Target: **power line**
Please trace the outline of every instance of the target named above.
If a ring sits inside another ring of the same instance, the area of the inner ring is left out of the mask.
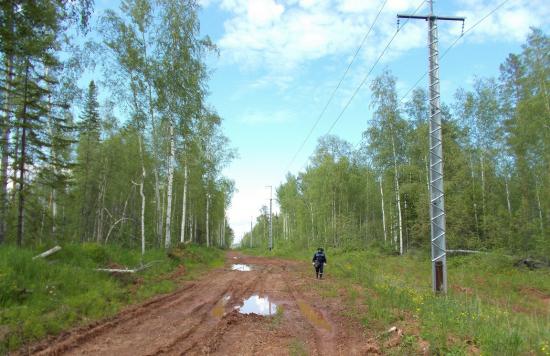
[[[483,17],[467,29],[462,32],[461,35],[456,38],[449,47],[447,47],[440,57],[441,61],[455,45],[472,30],[484,21],[508,2],[511,0],[505,0],[498,5]],[[413,86],[408,89],[406,93],[402,96],[399,102],[402,103],[407,97],[420,83],[427,75],[429,73],[426,71],[420,76]],[[361,139],[354,146],[356,150],[361,143]]]
[[[333,123],[330,127],[326,134],[328,135],[343,115],[346,110],[353,100],[356,95],[365,83],[377,64],[378,64],[380,60],[384,55],[387,50],[399,32],[399,27],[378,57],[366,75],[347,102],[342,110]],[[422,1],[413,13],[419,12],[418,11],[425,1]],[[409,19],[407,19],[402,27],[404,27],[408,23]]]
[[[461,39],[467,35],[471,31],[498,10],[508,2],[511,0],[505,0],[502,2],[473,25],[461,33],[461,35],[457,37],[449,47],[444,51],[440,57],[441,61],[448,53],[459,41]],[[400,100],[401,103],[418,85],[426,76],[429,73],[426,71],[419,78],[411,88],[404,94]]]
[[[398,28],[379,56],[366,75],[347,102],[344,107],[331,126],[325,135],[328,135],[343,115],[346,110],[353,100],[356,95],[365,83],[368,78],[393,41],[399,32],[400,28]],[[423,0],[419,4],[412,14],[414,14],[418,12],[423,4],[427,1]],[[401,27],[402,28],[407,24],[409,20],[407,18]],[[302,167],[306,166],[309,159],[309,157],[304,163]]]
[[[475,28],[511,0],[504,0],[479,20],[471,26],[464,30],[442,54],[439,59],[442,60],[454,46],[458,43],[460,39],[464,37]],[[372,67],[371,69],[367,74],[367,75],[355,91],[352,96],[336,119],[331,126],[327,134],[328,134],[339,120],[357,93],[364,84],[369,75],[372,71]],[[402,103],[412,90],[414,90],[426,76],[429,73],[426,71],[418,79],[412,87],[401,97],[400,102]],[[398,32],[397,30],[396,32],[384,50],[385,52],[397,34]],[[422,1],[413,13],[414,14],[417,12],[425,1]],[[356,150],[361,143],[361,139],[354,146]],[[408,18],[401,27],[402,28],[408,23]],[[381,55],[375,64],[376,65],[381,57]],[[304,164],[304,167],[309,159],[309,157]]]
[[[290,167],[294,162],[296,158],[303,148],[305,144],[311,136],[327,109],[329,105],[332,101],[337,91],[343,82],[348,72],[358,55],[365,42],[372,30],[380,15],[388,0],[384,0],[375,18],[366,34],[363,38],[359,46],[355,52],[353,57],[339,81],[339,82],[333,91],[324,107],[306,137],[301,144],[296,153],[295,153],[286,170],[288,171]]]

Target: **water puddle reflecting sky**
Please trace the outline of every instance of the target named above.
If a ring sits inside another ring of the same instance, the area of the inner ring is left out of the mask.
[[[273,315],[277,313],[278,308],[276,304],[271,302],[268,297],[261,297],[257,295],[253,295],[244,301],[244,304],[238,308],[239,312],[243,314],[251,314],[251,313],[265,316],[269,315]]]
[[[244,271],[251,271],[252,268],[248,265],[242,264],[233,264],[231,269],[233,270]]]

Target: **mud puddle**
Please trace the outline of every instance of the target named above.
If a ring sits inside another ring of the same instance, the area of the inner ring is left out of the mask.
[[[261,297],[258,295],[253,295],[244,301],[242,306],[237,307],[238,311],[242,314],[255,314],[265,316],[270,316],[276,314],[278,310],[278,306],[269,299],[269,297]]]
[[[330,331],[332,329],[330,324],[324,317],[321,312],[315,309],[309,304],[302,300],[297,300],[297,303],[301,312],[303,316],[307,318],[310,323],[317,327]]]
[[[225,309],[227,304],[231,298],[231,295],[227,295],[220,299],[214,307],[211,312],[212,315],[217,318],[221,318],[223,317],[225,313]]]
[[[243,271],[251,271],[252,269],[253,268],[249,265],[243,264],[233,264],[231,268],[232,270]]]

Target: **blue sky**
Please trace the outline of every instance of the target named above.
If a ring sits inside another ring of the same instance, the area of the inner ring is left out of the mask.
[[[237,190],[227,215],[238,240],[249,230],[251,217],[259,215],[259,209],[269,200],[269,185],[278,186],[288,172],[295,174],[303,169],[320,136],[325,135],[352,94],[366,75],[396,30],[396,13],[413,13],[420,6],[419,15],[428,13],[428,4],[419,0],[388,0],[364,45],[331,103],[308,141],[290,166],[292,159],[321,112],[385,0],[201,0],[201,32],[211,37],[220,49],[220,55],[207,59],[212,72],[209,84],[210,92],[208,103],[224,118],[223,129],[239,152],[239,156],[224,173],[235,181]],[[451,102],[457,87],[468,87],[476,76],[498,76],[498,67],[510,52],[519,52],[531,25],[549,31],[550,6],[545,0],[510,0],[460,40],[440,63],[442,101]],[[361,134],[369,125],[370,111],[369,81],[386,68],[397,76],[400,95],[404,95],[427,69],[427,23],[417,19],[408,23],[402,28],[383,57],[331,132],[354,144],[360,140]],[[466,30],[500,4],[502,0],[450,0],[434,3],[434,13],[441,15],[466,17]],[[439,22],[440,52],[444,51],[461,33],[461,23]],[[119,6],[106,0],[97,2],[100,8]],[[428,83],[425,78],[419,85],[426,88]]]

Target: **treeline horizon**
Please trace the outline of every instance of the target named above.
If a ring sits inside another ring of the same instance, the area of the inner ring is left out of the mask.
[[[222,169],[237,155],[221,129],[222,118],[207,103],[209,70],[204,63],[207,55],[216,55],[217,49],[208,37],[200,37],[199,6],[196,0],[171,0],[160,2],[145,0],[122,0],[119,11],[107,10],[99,15],[94,38],[85,37],[92,28],[89,21],[94,10],[93,0],[65,1],[16,1],[3,2],[0,6],[0,110],[1,117],[0,222],[0,243],[14,243],[20,246],[40,244],[93,242],[103,244],[114,243],[131,248],[168,248],[176,243],[193,242],[210,246],[230,247],[234,234],[225,217],[234,189],[234,183],[222,175]],[[79,88],[78,83],[83,78],[90,78],[86,88]],[[105,102],[99,103],[99,92],[105,92]]]
[[[533,28],[519,54],[510,54],[500,66],[499,78],[476,77],[471,90],[458,89],[452,103],[442,103],[442,109],[447,249],[504,250],[512,253],[532,255],[547,259],[550,254],[550,96],[550,39],[539,29]],[[425,89],[415,89],[408,101],[401,103],[396,92],[396,79],[387,69],[370,83],[372,116],[357,148],[332,134],[321,138],[305,170],[295,175],[289,174],[276,191],[281,213],[273,216],[274,248],[314,248],[318,247],[365,248],[372,244],[382,245],[402,254],[413,248],[428,248],[430,239],[429,194],[429,162],[428,131],[429,109],[428,95]],[[264,205],[251,231],[244,235],[241,246],[267,248],[269,211]]]

